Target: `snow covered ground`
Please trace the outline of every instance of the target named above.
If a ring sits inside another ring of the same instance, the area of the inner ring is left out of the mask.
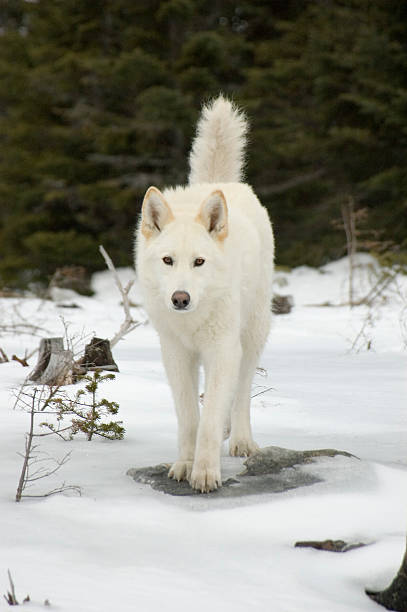
[[[13,392],[24,380],[28,370],[15,361],[0,366],[0,595],[8,589],[7,568],[11,571],[20,601],[29,593],[28,610],[44,609],[43,602],[49,598],[52,608],[61,612],[190,610],[298,612],[355,612],[381,609],[364,595],[364,588],[382,589],[392,580],[402,560],[407,524],[407,358],[402,314],[407,298],[407,279],[402,277],[386,290],[387,300],[373,309],[341,307],[347,296],[347,260],[343,260],[316,270],[304,267],[277,275],[275,291],[294,295],[295,307],[290,315],[275,316],[272,333],[261,363],[269,377],[258,376],[253,394],[268,386],[273,389],[253,399],[253,429],[260,446],[276,445],[294,449],[335,448],[351,452],[363,460],[359,467],[345,469],[342,458],[327,459],[320,465],[329,481],[283,493],[227,500],[204,496],[176,498],[159,493],[126,477],[126,469],[173,461],[176,455],[176,420],[161,361],[157,336],[149,324],[138,328],[116,346],[113,353],[121,372],[102,388],[103,396],[118,402],[126,431],[124,441],[96,439],[89,443],[78,435],[71,443],[52,436],[41,440],[41,448],[56,458],[72,450],[71,460],[58,473],[34,486],[30,493],[46,492],[64,481],[82,488],[82,496],[66,493],[42,499],[24,499],[19,505],[13,501],[23,460],[16,453],[23,450],[29,419],[24,410],[13,410]],[[65,310],[52,301],[0,299],[1,323],[22,321],[17,314],[48,330],[41,335],[63,335],[62,314],[72,334],[112,337],[123,319],[120,297],[108,272],[94,276],[95,298],[59,295],[82,308]],[[367,542],[371,545],[342,554],[294,548],[296,540],[324,540],[328,538]],[[2,334],[0,347],[10,356],[38,346],[39,336]],[[361,294],[375,283],[372,260],[365,256],[357,284]],[[228,457],[226,446],[222,461],[224,477],[237,471],[242,459]],[[131,270],[119,271],[124,280],[131,276]]]

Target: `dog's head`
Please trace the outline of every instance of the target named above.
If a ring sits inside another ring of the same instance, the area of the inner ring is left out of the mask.
[[[170,311],[182,313],[194,311],[200,303],[208,297],[208,289],[211,288],[211,297],[215,296],[226,279],[220,273],[223,267],[222,256],[223,244],[228,234],[228,212],[224,194],[219,190],[212,192],[201,204],[195,217],[188,214],[175,214],[161,192],[154,187],[150,187],[144,197],[140,230],[146,242],[145,255],[149,261],[148,270],[152,277],[149,281],[161,295]]]

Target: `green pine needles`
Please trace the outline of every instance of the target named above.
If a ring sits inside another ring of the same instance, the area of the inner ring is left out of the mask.
[[[66,395],[54,397],[52,402],[57,411],[57,420],[59,425],[66,415],[73,416],[69,428],[68,439],[80,432],[85,433],[89,442],[94,436],[98,436],[112,440],[117,439],[123,439],[125,431],[121,421],[107,420],[111,415],[117,415],[119,408],[119,403],[103,398],[99,399],[99,385],[104,382],[116,379],[113,373],[103,374],[99,369],[80,378],[86,382],[85,388],[78,390],[73,400],[64,396]],[[49,423],[40,424],[55,433],[66,432],[66,428],[60,429]]]
[[[86,434],[88,441],[91,441],[93,436],[96,435],[110,439],[123,439],[125,430],[122,426],[120,421],[113,421],[105,422],[102,420],[111,415],[117,415],[119,408],[119,404],[104,398],[98,400],[98,390],[99,384],[106,381],[115,379],[115,374],[102,374],[100,370],[95,370],[92,375],[88,374],[82,378],[87,382],[84,389],[78,390],[72,406],[71,411],[75,416],[72,420],[72,434],[82,432]]]

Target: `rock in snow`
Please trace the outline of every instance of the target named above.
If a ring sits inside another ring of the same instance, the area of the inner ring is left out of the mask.
[[[313,462],[322,457],[332,457],[340,455],[350,458],[356,458],[348,452],[331,449],[326,449],[299,451],[272,446],[261,449],[243,463],[247,468],[241,473],[224,481],[221,488],[213,492],[204,495],[208,497],[242,497],[248,495],[271,493],[278,493],[292,489],[317,483],[323,480],[320,476],[300,469],[301,465]],[[180,496],[203,495],[199,492],[192,489],[187,481],[178,482],[168,477],[168,472],[172,464],[164,463],[155,466],[128,469],[127,474],[137,482],[150,485],[154,489],[171,495]]]

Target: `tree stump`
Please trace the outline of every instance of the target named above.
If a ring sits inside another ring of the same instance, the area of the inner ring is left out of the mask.
[[[37,365],[29,377],[29,380],[51,386],[70,384],[72,383],[73,357],[72,351],[64,349],[63,338],[45,338],[40,341],[39,354]]]
[[[272,301],[272,312],[275,314],[286,314],[290,313],[293,307],[294,303],[293,297],[290,295],[282,295],[274,294]]]
[[[81,295],[90,296],[94,294],[90,284],[90,279],[84,266],[64,266],[66,267],[57,268],[49,284],[49,291],[54,287],[72,290]]]
[[[95,337],[85,346],[85,352],[83,357],[79,360],[78,365],[85,370],[93,370],[100,369],[117,372],[119,371],[118,367],[113,358],[109,340]]]

